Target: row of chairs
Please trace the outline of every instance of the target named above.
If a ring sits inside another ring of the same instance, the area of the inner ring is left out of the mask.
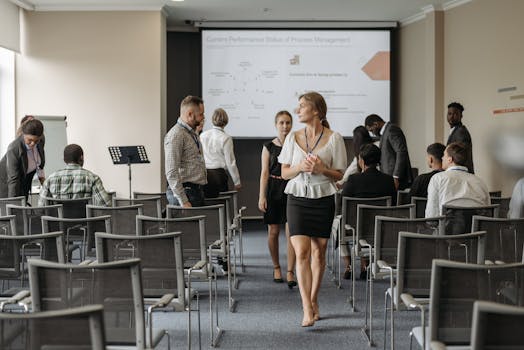
[[[31,225],[32,221],[37,221],[42,218],[41,231],[46,232],[51,231],[55,228],[64,229],[67,234],[66,242],[71,241],[69,233],[80,227],[82,231],[82,245],[84,253],[81,259],[88,257],[93,245],[92,237],[95,231],[135,233],[140,234],[146,233],[150,234],[156,230],[167,232],[166,227],[174,225],[176,229],[181,229],[180,224],[183,219],[175,219],[171,217],[185,217],[196,214],[197,211],[184,209],[176,213],[179,208],[173,207],[167,210],[168,219],[150,218],[148,222],[144,216],[138,215],[136,222],[136,232],[133,224],[131,228],[129,217],[140,214],[141,205],[130,205],[126,207],[110,208],[99,208],[83,203],[87,208],[87,218],[69,219],[60,218],[63,214],[61,205],[54,205],[37,208],[16,208],[12,204],[6,208],[19,209],[24,213],[31,213],[31,215],[14,215],[18,217],[29,217],[33,220],[20,220],[26,222],[24,229],[26,234],[33,233],[32,227],[39,231],[38,224]],[[241,233],[241,211],[246,208],[240,209],[233,222],[227,219],[232,210],[228,210],[235,207],[236,203],[229,202],[231,198],[237,199],[234,192],[224,194],[232,197],[213,199],[214,203],[223,203],[198,209],[205,212],[207,216],[214,216],[200,222],[198,229],[201,234],[207,230],[211,239],[207,241],[201,237],[194,251],[199,253],[199,263],[206,269],[211,270],[203,260],[212,261],[208,258],[205,250],[199,249],[198,244],[200,244],[205,248],[206,243],[212,245],[210,252],[215,256],[222,256],[229,264],[229,245],[223,242],[233,243],[231,236],[227,237],[232,232]],[[212,296],[210,283],[210,313],[212,318],[215,314],[216,327],[213,327],[214,320],[210,319],[212,344],[215,345],[220,334],[220,329],[218,325],[218,312],[216,306],[216,277],[215,279],[215,313],[212,312]],[[230,309],[234,308],[234,300],[232,294],[230,281],[229,286],[229,295]],[[228,280],[231,281],[231,268],[228,268]],[[45,214],[50,214],[57,217],[41,216]],[[198,232],[194,228],[186,232]],[[212,232],[220,232],[213,238]],[[215,328],[216,336],[212,335]],[[99,216],[108,213],[112,215]],[[242,254],[240,260],[243,265]],[[240,252],[242,243],[240,239]],[[101,219],[106,219],[102,224]],[[238,287],[237,281],[234,286]],[[234,263],[236,264],[236,253]],[[236,273],[236,268],[232,270]],[[124,202],[119,203],[129,204]]]
[[[353,234],[345,239],[351,247],[353,271],[355,277],[355,257],[362,256],[371,256],[371,263],[368,269],[368,280],[366,284],[366,305],[365,324],[362,330],[372,345],[372,299],[373,279],[382,278],[389,274],[391,286],[386,295],[386,299],[393,297],[394,306],[399,304],[399,294],[393,293],[394,269],[398,268],[397,249],[400,257],[400,237],[399,232],[404,231],[422,233],[425,239],[433,239],[448,246],[447,255],[442,255],[442,258],[453,259],[452,251],[448,251],[454,239],[464,239],[464,237],[446,236],[441,235],[471,232],[471,227],[475,230],[488,230],[488,243],[482,246],[488,246],[486,253],[486,259],[488,263],[490,259],[498,263],[505,262],[522,261],[522,250],[524,237],[524,221],[493,218],[497,212],[497,205],[476,209],[452,207],[445,208],[447,217],[426,219],[420,218],[415,218],[413,205],[392,207],[387,205],[391,203],[388,197],[371,199],[351,198],[341,198],[341,215],[334,221],[333,230],[333,238],[340,238],[346,229]],[[334,244],[331,253],[331,262],[332,272],[336,271]],[[352,286],[352,294],[349,298],[354,311],[354,293],[355,283],[353,277]],[[424,249],[412,247],[403,251],[424,252]],[[477,262],[471,256],[458,261]],[[426,281],[429,280],[430,273],[426,263]],[[471,217],[479,213],[492,217]],[[349,218],[353,219],[353,225],[347,223]],[[382,205],[382,207],[369,205],[369,203]],[[340,286],[340,264],[338,282]],[[397,284],[401,278],[397,275]],[[461,242],[454,245],[460,247]],[[391,336],[393,339],[393,323]],[[431,266],[431,257],[428,264]],[[429,292],[429,283],[426,288]],[[341,241],[343,245],[344,237]]]

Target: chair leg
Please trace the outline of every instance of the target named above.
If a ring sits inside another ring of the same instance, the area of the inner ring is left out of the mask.
[[[386,339],[387,327],[387,316],[388,294],[386,290],[384,300],[384,338],[383,336],[384,340],[383,348],[384,350],[386,349],[387,337]]]
[[[413,336],[413,332],[410,332],[409,335],[410,339],[409,346],[409,350],[412,350],[412,344]]]

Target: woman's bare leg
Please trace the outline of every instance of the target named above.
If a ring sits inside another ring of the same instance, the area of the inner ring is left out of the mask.
[[[288,224],[286,222],[285,228],[286,232],[287,244],[287,281],[295,281],[294,271],[295,267],[296,258],[294,249],[291,242],[290,237]]]
[[[314,317],[315,321],[320,318],[318,302],[318,296],[320,287],[325,269],[326,265],[326,251],[328,239],[326,238],[311,237],[311,264],[312,278],[311,301],[312,307],[314,311]]]
[[[273,272],[273,276],[274,280],[281,280],[282,278],[279,261],[279,241],[280,225],[276,224],[269,224],[268,227],[268,245],[274,268]]]
[[[297,277],[301,296],[304,316],[303,314],[302,326],[306,327],[314,325],[313,310],[311,303],[312,273],[311,268],[311,238],[303,235],[294,235],[290,238],[296,255]]]

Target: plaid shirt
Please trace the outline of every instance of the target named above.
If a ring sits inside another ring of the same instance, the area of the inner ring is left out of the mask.
[[[66,168],[56,171],[47,178],[41,188],[40,192],[39,205],[41,206],[45,205],[45,198],[72,199],[91,197],[94,205],[111,206],[111,198],[104,188],[101,180],[98,176],[76,164],[67,164]]]
[[[203,185],[207,183],[207,177],[204,159],[202,152],[202,148],[197,134],[186,124],[179,119],[177,123],[169,131],[166,135],[164,140],[165,160],[165,172],[168,184],[179,203],[186,203],[188,200],[184,190],[183,183],[188,182]]]

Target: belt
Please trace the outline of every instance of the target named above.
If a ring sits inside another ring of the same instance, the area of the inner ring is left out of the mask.
[[[280,176],[272,175],[270,173],[269,177],[272,178],[282,180],[284,179]]]
[[[182,184],[184,188],[188,187],[194,189],[201,189],[203,186],[202,185],[189,182],[186,182]]]

